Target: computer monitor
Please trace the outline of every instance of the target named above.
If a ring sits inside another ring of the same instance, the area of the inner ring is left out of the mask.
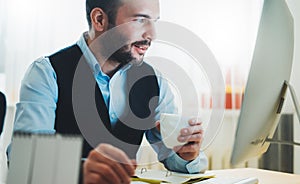
[[[265,0],[264,3],[259,26],[256,43],[244,96],[236,131],[234,146],[231,158],[231,164],[234,165],[238,164],[260,155],[267,151],[270,143],[265,140],[272,138],[278,123],[285,92],[285,81],[288,82],[290,78],[293,58],[294,42],[294,26],[293,19],[285,0]]]

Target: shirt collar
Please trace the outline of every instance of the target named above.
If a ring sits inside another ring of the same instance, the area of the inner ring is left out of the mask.
[[[77,42],[77,44],[81,50],[83,54],[86,59],[87,63],[92,70],[94,74],[94,75],[98,75],[99,71],[100,72],[103,74],[101,70],[100,66],[97,60],[89,48],[86,42],[85,37],[87,33],[88,32],[86,32],[82,34],[80,38]]]

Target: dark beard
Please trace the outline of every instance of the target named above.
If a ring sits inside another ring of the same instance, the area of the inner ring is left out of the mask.
[[[135,63],[134,60],[136,60],[132,55],[130,51],[128,52],[127,52],[124,50],[128,47],[125,46],[121,48],[112,54],[108,59],[109,60],[114,61],[118,63],[119,63],[124,66],[125,65],[131,62]]]
[[[129,48],[130,46],[131,45],[128,45],[124,46],[115,52],[110,56],[108,60],[116,61],[122,65],[126,65],[126,64],[130,63],[138,65],[142,63],[143,61],[143,59],[140,60],[140,61],[133,57]],[[132,44],[133,45],[151,45],[151,42],[146,40],[142,40],[144,41],[138,41]],[[125,51],[128,50],[130,51]]]
[[[116,51],[111,55],[107,58],[109,59],[107,60],[114,61],[121,64],[123,66],[127,64],[133,60],[134,60],[130,52],[126,52],[126,49],[128,49],[129,45],[125,45]],[[125,41],[125,38],[120,35],[114,34],[114,36],[116,36],[114,39],[119,39]],[[110,22],[108,28],[108,30],[115,27],[115,24]],[[113,39],[109,40],[112,41]],[[117,37],[118,35],[118,38],[116,38]]]
[[[135,64],[138,65],[142,63],[143,61],[143,59],[140,60],[140,61],[132,56],[130,47],[134,45],[149,45],[150,47],[151,41],[146,40],[140,41],[138,41],[130,45],[125,45],[123,46],[119,49],[109,56],[106,54],[109,53],[114,46],[114,39],[116,43],[122,42],[120,43],[126,43],[126,38],[125,38],[120,34],[116,33],[118,32],[113,32],[113,34],[108,35],[104,41],[103,39],[103,43],[110,43],[106,48],[106,44],[102,44],[104,45],[102,52],[102,56],[108,56],[108,59],[109,61],[113,61],[119,63],[123,66],[129,63]],[[110,23],[109,26],[108,30],[115,27],[115,24]]]

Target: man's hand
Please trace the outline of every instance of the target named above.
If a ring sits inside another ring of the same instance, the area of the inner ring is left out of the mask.
[[[178,137],[178,141],[181,142],[187,142],[185,145],[181,146],[176,146],[173,148],[182,159],[189,161],[194,160],[199,154],[202,141],[203,137],[203,133],[202,122],[201,122],[196,119],[190,119],[189,122],[189,127],[181,129],[180,134]]]
[[[90,152],[88,157],[83,166],[83,175],[84,184],[95,184],[102,183],[100,184],[123,183],[130,183],[131,179],[130,177],[134,175],[136,167],[136,160],[130,160],[126,154],[121,150],[108,144],[100,144],[98,147]]]

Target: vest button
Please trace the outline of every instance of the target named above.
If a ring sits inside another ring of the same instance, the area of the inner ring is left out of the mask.
[[[111,116],[112,119],[115,119],[116,118],[116,114],[114,113],[112,113]]]

